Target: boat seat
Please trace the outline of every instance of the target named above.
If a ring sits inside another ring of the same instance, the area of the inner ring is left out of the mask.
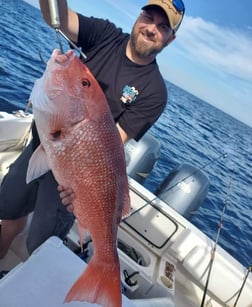
[[[218,252],[218,247],[217,247],[208,286],[208,290],[217,296],[224,303],[233,305],[237,297],[238,292],[242,285],[245,275],[245,271],[241,264],[239,263],[222,249],[223,253]],[[211,254],[211,248],[207,246],[197,246],[185,257],[182,263],[184,268],[199,282],[203,288],[206,284]],[[248,279],[239,299],[239,306],[247,306],[249,296],[252,303],[252,280]],[[227,288],[222,286],[226,284],[230,285]]]
[[[189,229],[185,229],[179,236],[171,246],[170,249],[172,256],[174,256],[178,261],[182,262],[187,255],[192,251],[194,247],[202,245],[206,244],[205,243],[200,237],[195,234]]]
[[[185,229],[180,235],[170,248],[172,254],[183,266],[186,270],[203,289],[206,283],[211,254],[213,243],[211,240],[205,241],[199,236],[191,231],[190,229]],[[236,298],[239,290],[241,287],[246,273],[244,267],[223,249],[221,247],[217,246],[209,283],[208,286],[208,291],[220,298],[223,303],[228,304],[234,304]],[[250,300],[252,303],[252,278],[248,279],[239,299],[239,306],[247,306],[247,302]],[[228,283],[229,287],[224,287],[222,286]]]

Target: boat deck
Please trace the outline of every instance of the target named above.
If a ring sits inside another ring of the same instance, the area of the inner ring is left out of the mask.
[[[4,270],[8,271],[15,268],[13,271],[15,271],[16,267],[19,268],[20,264],[25,263],[28,257],[27,251],[25,247],[26,234],[21,235],[13,242],[12,246],[7,255],[3,260],[0,260],[0,270]],[[176,283],[176,294],[174,299],[175,303],[173,306],[173,304],[169,305],[167,301],[158,300],[153,300],[151,305],[150,301],[148,307],[170,307],[174,306],[183,307],[198,307],[187,299],[189,298],[185,296],[183,292],[184,291],[182,286]],[[143,306],[147,307],[146,301],[142,300],[133,300],[134,305],[131,306],[139,307]],[[29,305],[22,305],[21,303],[20,307],[26,307]],[[0,293],[1,291],[1,279],[0,281]],[[48,278],[48,283],[52,282]],[[46,306],[51,307],[50,303]],[[31,280],[35,277],[31,276]],[[7,303],[6,307],[10,306]],[[27,274],[25,278],[27,281]],[[34,272],[37,270],[34,268]]]

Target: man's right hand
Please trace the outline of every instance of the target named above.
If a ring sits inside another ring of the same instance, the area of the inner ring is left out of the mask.
[[[60,197],[63,205],[66,206],[67,211],[73,213],[74,208],[72,203],[74,199],[75,196],[73,190],[69,188],[66,188],[66,189],[62,186],[60,184],[57,188]]]

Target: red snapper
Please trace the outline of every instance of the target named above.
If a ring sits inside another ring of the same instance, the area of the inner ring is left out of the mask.
[[[130,205],[128,185],[123,144],[113,119],[104,94],[98,83],[87,67],[80,61],[73,51],[69,51],[65,54],[61,54],[59,50],[54,50],[42,77],[36,81],[30,97],[32,102],[34,116],[41,143],[30,159],[27,175],[27,183],[51,169],[58,183],[63,186],[72,188],[75,194],[75,198],[73,202],[74,212],[77,219],[81,243],[84,230],[88,230],[92,238],[94,249],[94,253],[86,269],[68,292],[65,301],[86,301],[100,304],[105,307],[121,307],[120,269],[116,243],[118,226],[122,217],[129,212]]]

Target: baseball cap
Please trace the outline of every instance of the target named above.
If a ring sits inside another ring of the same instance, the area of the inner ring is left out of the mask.
[[[184,4],[182,0],[151,0],[143,7],[142,8],[143,10],[148,8],[150,6],[158,6],[162,8],[165,12],[168,18],[170,25],[171,29],[175,32],[177,31],[182,21],[184,15],[185,9]]]

